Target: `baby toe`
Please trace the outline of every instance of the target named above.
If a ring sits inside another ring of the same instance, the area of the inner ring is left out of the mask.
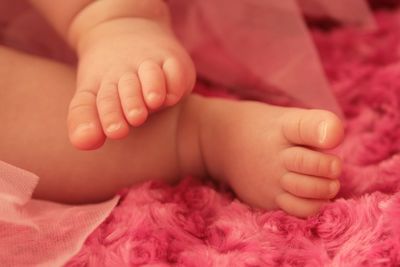
[[[328,111],[322,110],[302,110],[294,109],[293,112],[288,112],[284,118],[283,123],[283,133],[289,142],[294,144],[310,146],[323,149],[328,149],[333,148],[339,144],[343,138],[343,126],[341,120],[334,114]]]
[[[81,89],[84,87],[80,87],[76,92],[69,105],[67,122],[68,122],[69,137],[72,144],[76,147],[83,150],[94,149],[99,147],[105,142],[105,138],[99,119],[96,106],[96,93],[91,90]]]
[[[308,175],[320,177],[333,178],[338,178],[341,172],[341,160],[337,156],[315,151],[302,147],[291,147],[286,149],[282,153],[282,157],[283,163],[287,170],[293,172]]]
[[[104,82],[101,86],[97,96],[97,107],[101,123],[103,130],[107,137],[114,139],[118,139],[126,136],[129,132],[129,128],[124,118],[119,98],[118,89],[115,83]]]
[[[149,61],[142,62],[138,69],[138,74],[140,81],[144,100],[148,108],[152,110],[156,110],[162,106],[165,100],[166,94],[166,90],[165,79],[163,71],[160,66],[160,65],[153,61]]]
[[[139,79],[136,73],[127,73],[122,75],[118,83],[118,90],[123,111],[126,118],[130,125],[135,126],[139,126],[145,122],[148,116],[147,108],[143,98],[142,91]]]
[[[194,74],[195,72],[193,67],[189,66],[185,67],[183,62],[173,57],[166,59],[163,65],[163,70],[165,74],[166,88],[166,94],[165,105],[170,106],[175,104],[187,93],[191,91],[194,85],[195,76]],[[189,73],[193,73],[192,75]]]
[[[281,185],[284,190],[298,197],[317,199],[330,199],[336,196],[340,188],[340,184],[338,180],[334,180],[316,177],[298,174],[296,173],[289,172],[282,176],[281,181]]]
[[[299,217],[304,218],[314,215],[319,212],[322,206],[328,202],[324,201],[311,199],[300,198],[289,193],[282,193],[276,197],[276,202],[279,208],[280,208],[289,214]]]

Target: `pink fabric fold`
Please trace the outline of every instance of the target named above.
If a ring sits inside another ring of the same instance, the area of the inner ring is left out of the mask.
[[[0,266],[60,266],[64,264],[79,251],[89,234],[107,217],[118,202],[118,197],[99,204],[78,206],[66,205],[39,200],[30,199],[39,178],[31,173],[0,161]]]
[[[296,0],[275,1],[257,0],[243,0],[239,1],[223,0],[197,0],[191,1],[169,0],[173,17],[173,23],[178,35],[192,54],[198,70],[199,74],[213,81],[225,86],[244,91],[257,89],[272,96],[279,91],[308,107],[329,109],[340,115],[341,111],[332,92],[319,59],[317,51],[306,27],[302,13]],[[307,11],[332,16],[345,22],[357,22],[364,25],[373,23],[373,18],[365,2],[360,0],[349,0],[347,5],[325,1],[308,0],[303,3]],[[342,7],[353,7],[348,9]]]
[[[301,0],[297,0],[299,3],[304,13],[307,15],[315,17],[324,17],[324,16],[332,18],[344,23],[356,25],[369,29],[376,29],[376,23],[371,11],[366,1],[364,0]]]

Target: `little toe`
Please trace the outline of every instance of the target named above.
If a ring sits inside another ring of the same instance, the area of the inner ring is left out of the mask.
[[[117,86],[115,83],[109,83],[107,82],[102,84],[98,93],[97,100],[97,107],[102,127],[104,132],[106,136],[112,139],[117,139],[125,137],[129,131],[129,127],[127,123],[124,118],[121,106],[120,99]]]
[[[337,156],[316,151],[311,150],[303,147],[292,147],[285,149],[282,153],[282,157],[283,163],[287,170],[289,171],[307,175],[330,178],[334,179],[339,177],[341,173],[342,166],[341,165],[341,160]]]
[[[69,137],[72,144],[76,147],[83,150],[95,149],[99,147],[104,143],[105,139],[99,119],[96,107],[96,95],[94,91],[88,90],[78,89],[71,101],[68,112],[68,117],[67,119],[68,123]]]
[[[124,113],[126,118],[130,125],[135,126],[139,126],[145,122],[148,116],[148,112],[143,98],[142,91],[139,79],[136,73],[128,73],[121,76],[118,85],[118,90],[122,107]]]
[[[190,76],[184,68],[181,62],[180,62],[175,58],[171,57],[166,60],[163,65],[162,68],[165,74],[166,88],[166,94],[165,105],[170,106],[174,105],[184,96],[186,92],[190,92],[194,84],[194,77],[188,77]]]
[[[284,193],[276,196],[276,202],[279,207],[283,210],[289,214],[302,218],[306,218],[310,216],[314,215],[319,212],[322,206],[328,202],[324,201],[311,199],[300,198],[289,193]]]
[[[335,197],[339,190],[340,184],[338,180],[334,180],[316,177],[298,174],[296,173],[288,172],[282,176],[281,181],[281,185],[284,190],[298,197],[308,198],[315,199],[324,199],[326,200]]]
[[[155,110],[159,108],[163,105],[166,96],[165,79],[164,74],[160,66],[156,62],[152,61],[145,61],[140,65],[138,70],[138,74],[140,81],[144,100],[148,108]]]
[[[296,109],[295,111],[287,113],[284,119],[283,128],[283,133],[289,142],[296,144],[310,146],[323,149],[331,149],[338,145],[343,140],[343,126],[341,120],[334,114],[328,111],[322,110],[300,110]]]

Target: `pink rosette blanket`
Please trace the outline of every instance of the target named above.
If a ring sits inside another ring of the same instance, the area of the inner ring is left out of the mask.
[[[76,207],[30,199],[38,178],[32,174],[0,162],[0,261],[2,266],[53,266],[65,264],[69,266],[332,266],[398,266],[400,262],[400,92],[400,11],[376,12],[376,22],[363,0],[309,0],[287,1],[251,0],[245,1],[169,0],[176,32],[193,56],[200,75],[207,83],[197,83],[196,92],[208,95],[235,98],[248,98],[285,104],[301,104],[306,106],[327,108],[343,114],[346,124],[346,139],[337,152],[344,158],[344,172],[341,178],[342,187],[338,198],[313,217],[303,220],[289,216],[280,211],[266,212],[252,209],[237,200],[230,191],[217,185],[186,179],[176,186],[159,185],[149,182],[121,192],[121,202],[111,211],[118,199],[101,204]],[[23,2],[0,0],[0,43],[68,63],[75,60],[71,52],[38,15]],[[345,25],[328,32],[307,29],[300,10],[312,17],[329,17]],[[396,1],[384,0],[385,4],[393,6]]]

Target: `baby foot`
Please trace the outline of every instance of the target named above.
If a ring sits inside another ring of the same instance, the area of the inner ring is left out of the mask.
[[[343,128],[340,120],[333,114],[327,111],[319,110],[308,110],[293,108],[286,108],[251,102],[232,102],[216,100],[220,107],[212,109],[211,117],[218,113],[222,115],[210,124],[210,120],[205,121],[208,125],[203,127],[205,130],[202,139],[204,161],[211,175],[223,179],[230,184],[233,189],[242,200],[254,206],[269,209],[281,208],[290,214],[301,217],[306,217],[316,213],[325,202],[335,196],[338,192],[340,185],[337,179],[341,172],[341,160],[336,156],[323,151],[337,146],[343,138]]]
[[[151,20],[136,18],[126,18],[103,23],[93,29],[83,37],[78,46],[79,56],[79,66],[76,92],[71,102],[69,109],[68,121],[70,138],[72,144],[81,149],[93,149],[102,145],[107,137],[113,139],[123,138],[128,134],[130,126],[139,126],[144,123],[151,112],[176,104],[184,95],[191,91],[195,80],[195,71],[191,59],[175,38],[168,26]]]

